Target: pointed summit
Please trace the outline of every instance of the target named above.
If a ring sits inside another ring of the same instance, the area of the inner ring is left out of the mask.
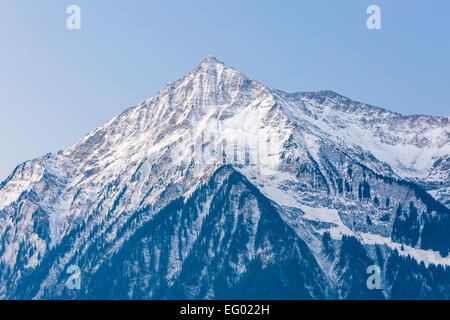
[[[210,54],[208,54],[207,58],[204,60],[207,62],[218,62],[217,58],[213,56]]]
[[[227,66],[222,62],[217,60],[217,58],[209,54],[199,65],[197,68],[198,69],[205,69],[209,67],[218,66],[226,67],[227,68],[231,68]]]
[[[226,64],[210,54],[197,66],[197,67],[185,76],[182,80],[193,77],[200,76],[208,78],[214,78],[213,81],[219,82],[224,81],[229,83],[235,81],[241,82],[246,81],[256,82],[248,77],[244,74],[238,70]]]
[[[218,60],[213,55],[208,55],[197,67],[182,78],[170,84],[167,89],[171,91],[170,94],[172,101],[177,101],[183,104],[202,106],[220,105],[229,103],[238,97],[248,97],[257,95],[256,91],[261,91],[263,86],[252,80],[239,71]],[[162,93],[169,93],[163,90]]]

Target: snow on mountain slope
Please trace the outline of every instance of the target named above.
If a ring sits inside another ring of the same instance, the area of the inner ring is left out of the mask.
[[[343,140],[346,145],[358,146],[371,153],[379,160],[388,164],[398,176],[431,184],[437,184],[443,187],[449,187],[450,175],[449,157],[450,151],[450,117],[438,117],[414,115],[410,116],[405,116],[379,108],[356,102],[330,91],[313,93],[302,93],[286,94],[279,91],[279,96],[287,101],[295,117],[308,122],[318,127],[338,142]],[[302,108],[301,114],[294,111]]]
[[[318,262],[331,268],[317,246],[324,233],[330,232],[335,241],[342,241],[342,235],[358,236],[364,243],[386,245],[392,249],[403,245],[416,261],[431,264],[449,265],[448,257],[443,257],[450,246],[444,227],[448,225],[450,193],[450,130],[449,117],[403,116],[386,110],[355,102],[329,91],[290,94],[268,88],[209,56],[194,70],[182,78],[166,86],[155,96],[125,111],[89,134],[63,153],[51,154],[19,165],[7,180],[0,185],[0,263],[11,270],[41,268],[43,273],[36,296],[41,297],[46,288],[52,288],[69,262],[84,261],[95,273],[130,240],[134,232],[157,216],[160,211],[176,199],[187,199],[201,188],[224,164],[230,164],[279,207],[278,211],[285,221],[310,248]],[[6,296],[10,287],[21,283],[21,272],[4,272],[3,276],[10,285],[0,286],[0,296]],[[100,260],[89,258],[93,248],[101,245],[104,251]],[[49,263],[55,254],[61,255],[57,264]],[[42,268],[47,262],[49,266],[46,271]]]

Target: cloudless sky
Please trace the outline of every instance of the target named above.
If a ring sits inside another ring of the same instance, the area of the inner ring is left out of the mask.
[[[164,84],[179,78],[194,68],[209,54],[267,86],[288,92],[330,89],[353,99],[382,107],[405,114],[424,114],[448,116],[450,108],[450,0],[304,0],[282,1],[246,0],[208,1],[94,0],[0,0],[0,181],[20,162],[69,147],[85,134],[129,107],[156,94]],[[366,26],[366,8],[373,4],[380,5],[382,30],[368,30]],[[66,25],[66,8],[73,4],[81,7],[81,30],[67,30]]]

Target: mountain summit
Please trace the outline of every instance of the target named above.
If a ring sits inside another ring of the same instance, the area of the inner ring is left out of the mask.
[[[235,298],[337,299],[422,298],[448,299],[450,295],[450,233],[450,117],[406,116],[354,101],[329,91],[290,94],[264,86],[209,55],[198,67],[182,78],[167,85],[155,96],[132,107],[87,135],[67,150],[23,163],[0,185],[0,297],[5,299],[94,298],[112,299]],[[82,281],[79,291],[66,286],[69,265],[79,268]],[[380,269],[381,287],[373,290],[367,286],[367,269],[372,266]]]

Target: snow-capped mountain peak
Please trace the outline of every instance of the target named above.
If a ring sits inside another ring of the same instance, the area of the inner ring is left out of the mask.
[[[333,265],[319,248],[322,235],[329,234],[334,241],[346,241],[345,237],[357,237],[364,246],[385,245],[385,252],[402,247],[400,255],[413,257],[417,263],[450,265],[445,253],[450,246],[444,227],[448,224],[450,194],[449,117],[404,116],[379,108],[356,102],[329,91],[290,94],[264,86],[209,55],[191,72],[161,89],[155,96],[130,108],[87,135],[63,153],[53,154],[21,164],[0,187],[0,238],[3,242],[0,254],[0,262],[10,267],[39,270],[52,260],[53,254],[59,255],[59,262],[43,271],[45,275],[33,297],[44,297],[46,288],[54,288],[65,265],[77,261],[94,274],[129,245],[136,233],[152,223],[164,223],[163,212],[178,221],[176,225],[154,226],[155,230],[178,228],[167,247],[154,250],[168,250],[164,276],[170,285],[182,280],[183,271],[178,270],[190,254],[200,247],[202,230],[213,227],[204,224],[214,217],[220,225],[229,217],[246,220],[244,228],[249,235],[232,268],[244,265],[241,273],[249,270],[248,262],[256,257],[269,261],[269,255],[260,254],[264,246],[255,244],[259,220],[281,224],[292,239],[292,229],[299,239],[288,243],[297,248],[307,246],[312,252],[307,261],[318,261],[314,272],[324,272]],[[2,275],[10,286],[17,285],[21,275],[11,276],[6,272]],[[103,258],[89,256],[93,246],[102,248]],[[233,220],[227,230],[235,235],[238,220]],[[0,285],[0,296],[8,295],[11,287]],[[272,240],[267,240],[277,256],[284,250],[275,246]],[[178,217],[177,210],[181,210],[189,226]],[[287,241],[286,234],[274,236],[270,227],[270,235]],[[224,212],[224,216],[216,211],[222,204]],[[20,260],[26,250],[27,264]],[[145,246],[143,260],[149,258]],[[233,239],[224,235],[218,239]]]

